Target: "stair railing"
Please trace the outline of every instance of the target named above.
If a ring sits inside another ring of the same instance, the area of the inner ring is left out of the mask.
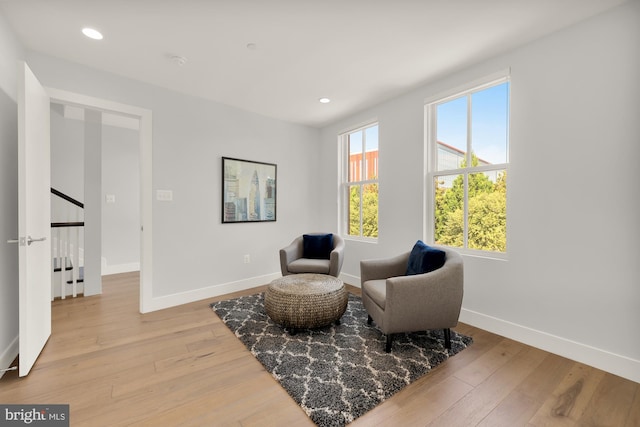
[[[65,222],[52,222],[52,254],[53,258],[52,287],[52,300],[54,299],[55,293],[55,272],[60,271],[60,295],[61,299],[65,299],[67,295],[67,284],[71,284],[71,293],[72,297],[77,297],[78,293],[78,284],[84,281],[82,272],[84,261],[83,250],[80,246],[80,231],[84,226],[84,221],[67,221]],[[84,204],[61,192],[51,187],[51,193],[56,196],[70,203],[80,209],[84,209]],[[70,280],[67,279],[67,271],[71,271],[71,276]],[[78,216],[78,208],[74,216]]]

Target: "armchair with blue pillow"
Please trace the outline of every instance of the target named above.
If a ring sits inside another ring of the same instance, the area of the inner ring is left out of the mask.
[[[286,247],[280,250],[280,260],[282,275],[298,274],[303,273],[313,273],[330,275],[335,277],[339,276],[343,261],[344,255],[344,241],[340,236],[330,233],[309,233],[298,237]]]
[[[451,349],[450,328],[457,326],[462,303],[464,275],[463,270],[463,261],[461,255],[451,248],[436,246],[428,246],[419,240],[410,251],[392,258],[373,260],[364,260],[360,262],[362,301],[368,315],[368,324],[374,323],[387,336],[386,351],[391,352],[393,334],[438,329],[444,330],[445,347]]]

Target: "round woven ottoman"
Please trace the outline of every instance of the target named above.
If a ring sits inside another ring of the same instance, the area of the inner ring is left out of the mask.
[[[328,325],[335,322],[339,325],[339,320],[346,310],[348,299],[348,294],[341,280],[329,275],[305,273],[284,276],[273,281],[269,284],[265,294],[265,308],[266,312],[272,320],[286,328],[290,328],[290,333],[295,334],[297,329],[316,328]]]

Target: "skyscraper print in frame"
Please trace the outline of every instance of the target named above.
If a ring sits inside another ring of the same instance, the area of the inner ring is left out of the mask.
[[[276,221],[277,193],[276,188],[277,168],[276,164],[222,157],[222,176],[223,180],[222,195],[222,223],[257,222],[263,222]]]

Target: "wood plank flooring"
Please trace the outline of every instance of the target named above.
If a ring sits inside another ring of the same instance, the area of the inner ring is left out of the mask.
[[[209,302],[262,291],[265,287],[142,315],[138,311],[139,276],[136,272],[104,277],[103,295],[54,301],[52,309],[53,332],[31,374],[25,378],[18,378],[16,372],[8,372],[0,381],[0,403],[70,404],[71,426],[313,426],[312,422],[271,376],[209,308]],[[472,345],[354,422],[352,426],[528,426],[601,426],[624,427],[640,426],[640,384],[464,324],[455,329],[474,338]],[[359,288],[349,287],[349,291],[358,294]]]

